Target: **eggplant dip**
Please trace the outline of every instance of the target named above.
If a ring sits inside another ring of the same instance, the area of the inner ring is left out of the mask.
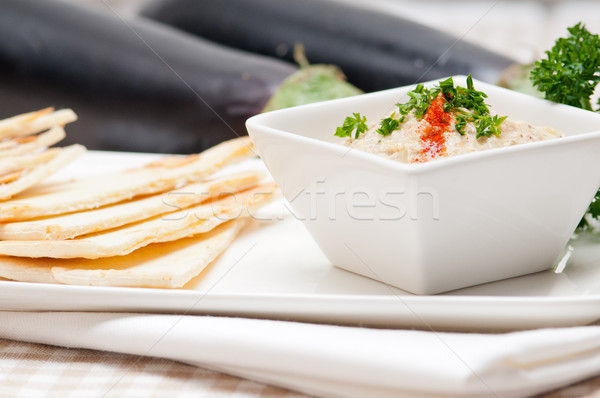
[[[368,127],[366,118],[357,113],[345,119],[344,124],[336,130],[335,136],[347,137],[345,145],[398,161],[413,163],[421,163],[440,158],[490,149],[563,137],[562,134],[547,127],[534,126],[526,122],[515,120],[493,113],[484,102],[487,95],[474,89],[471,75],[467,80],[467,88],[455,87],[452,78],[440,82],[438,86],[428,90],[421,84],[408,94],[410,98],[408,102],[396,105],[392,113],[375,125]]]

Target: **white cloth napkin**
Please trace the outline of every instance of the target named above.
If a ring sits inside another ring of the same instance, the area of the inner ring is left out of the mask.
[[[167,358],[325,397],[393,397],[404,396],[427,397],[455,396],[490,397],[521,397],[554,389],[600,373],[600,326],[537,330],[499,334],[440,333],[423,331],[374,329],[239,318],[142,314],[65,312],[0,312],[0,337],[15,340]]]

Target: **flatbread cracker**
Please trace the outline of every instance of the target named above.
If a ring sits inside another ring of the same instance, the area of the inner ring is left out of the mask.
[[[19,179],[25,172],[25,170],[21,169],[22,170],[17,170],[6,173],[0,175],[0,187],[4,184],[12,183],[13,182]]]
[[[86,152],[86,147],[76,144],[53,151],[54,157],[45,163],[37,165],[31,168],[24,169],[15,180],[6,183],[0,184],[0,200],[5,200],[33,186],[54,173],[72,161],[77,157]]]
[[[113,257],[94,260],[71,260],[42,258],[37,259],[14,257],[0,257],[0,277],[23,282],[56,283],[79,285],[144,287],[174,288],[181,287],[197,275],[229,246],[249,219],[236,219],[223,224],[207,233],[171,242],[152,244],[125,256]]]
[[[0,241],[0,255],[17,256],[21,257],[80,258],[93,259],[103,257],[120,256],[128,254],[151,243],[171,241],[201,233],[207,232],[227,221],[241,217],[250,216],[254,210],[272,197],[276,188],[275,184],[265,184],[246,191],[230,195],[221,199],[183,209],[165,216],[160,215],[150,219],[108,231],[69,240],[53,241]]]
[[[201,180],[226,165],[253,156],[252,144],[248,136],[224,142],[199,154],[183,157],[169,156],[158,162],[154,162],[144,167],[68,182],[39,185],[23,194],[0,204],[0,221],[20,221],[40,217],[91,209],[129,199],[141,195],[162,192],[187,183]]]
[[[15,138],[0,142],[0,158],[12,156],[17,156],[36,151],[40,149],[49,147],[57,143],[66,137],[66,133],[62,127],[54,127],[45,132],[34,136]]]
[[[20,170],[33,167],[47,162],[54,158],[60,150],[59,148],[52,148],[47,150],[30,154],[0,158],[0,174],[2,174]]]
[[[63,126],[78,119],[77,116],[71,109],[63,109],[56,111],[52,108],[47,108],[39,111],[31,112],[11,117],[0,121],[0,139],[32,135],[49,129],[56,126]]]
[[[118,227],[131,223],[150,218],[157,215],[174,212],[180,209],[188,207],[222,194],[235,192],[247,189],[258,184],[262,176],[260,173],[247,171],[229,175],[203,182],[190,184],[178,189],[132,201],[124,202],[91,210],[28,221],[0,224],[0,240],[58,240],[69,239],[82,235]]]

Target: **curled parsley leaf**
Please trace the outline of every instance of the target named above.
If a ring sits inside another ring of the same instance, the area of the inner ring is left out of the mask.
[[[400,121],[396,119],[394,119],[393,116],[386,118],[381,121],[380,128],[376,130],[377,132],[383,136],[386,136],[390,134],[397,129],[400,123]]]
[[[536,62],[530,74],[531,81],[538,90],[544,93],[546,99],[592,111],[591,97],[600,82],[600,36],[590,33],[583,24],[579,23],[567,29],[568,37],[557,39],[551,50],[545,52],[547,58]],[[600,221],[600,189],[596,194],[585,215],[578,224],[578,229],[585,229],[590,226],[586,216]]]
[[[360,113],[353,113],[353,117],[348,116],[341,127],[337,127],[335,134],[335,136],[342,137],[351,137],[354,130],[355,134],[354,138],[358,138],[360,134],[367,131],[367,127],[366,122],[367,122],[366,117],[360,115]]]
[[[487,137],[492,135],[499,136],[501,131],[500,128],[501,123],[508,118],[505,116],[501,117],[497,115],[491,116],[490,111],[485,101],[488,95],[483,92],[475,90],[471,74],[467,78],[467,88],[453,85],[452,77],[440,83],[440,90],[446,100],[444,107],[444,111],[454,113],[456,117],[455,129],[459,134],[464,135],[465,133],[464,129],[467,123],[472,122],[476,128],[476,138]]]
[[[410,111],[414,110],[416,118],[420,119],[424,116],[432,101],[437,95],[439,93],[439,89],[428,90],[422,84],[418,84],[415,89],[408,93],[410,100],[403,104],[396,104],[401,115],[406,116]]]
[[[586,214],[580,221],[577,228],[583,230],[590,228],[590,225],[586,217],[587,213],[593,219],[600,220],[600,189],[595,195],[586,212]]]
[[[567,29],[569,34],[566,38],[558,38],[551,50],[545,52],[547,58],[536,62],[530,76],[533,83],[537,89],[545,94],[545,98],[555,102],[566,104],[588,110],[593,110],[590,99],[596,86],[600,83],[600,37],[596,34],[591,34],[583,24],[579,23]]]

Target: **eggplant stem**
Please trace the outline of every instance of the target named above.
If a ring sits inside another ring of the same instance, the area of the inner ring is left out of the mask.
[[[308,67],[310,65],[306,57],[304,45],[300,42],[296,42],[294,46],[294,59],[297,64],[302,68]]]

